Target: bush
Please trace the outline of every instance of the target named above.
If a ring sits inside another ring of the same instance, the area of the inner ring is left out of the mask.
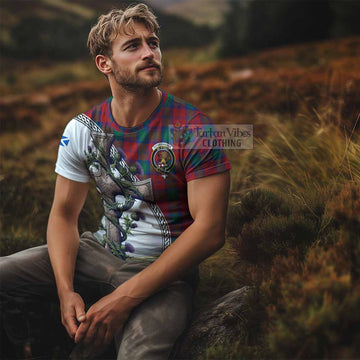
[[[320,235],[324,236],[333,231],[335,224],[329,219],[325,210],[325,206],[328,195],[326,191],[322,192],[308,192],[301,197],[281,196],[268,190],[256,189],[245,195],[240,203],[231,206],[229,212],[228,229],[229,235],[236,237],[235,247],[241,259],[260,264],[271,264],[273,258],[278,255],[286,255],[290,249],[298,249],[301,256],[305,255],[308,247],[316,241]]]
[[[270,320],[266,338],[270,351],[270,356],[282,359],[293,358],[349,358],[356,357],[359,351],[360,325],[360,286],[352,288],[349,274],[344,266],[346,260],[337,246],[333,246],[328,250],[318,247],[311,249],[305,260],[304,264],[300,264],[295,257],[277,257],[274,261],[270,281],[263,284],[263,288],[270,300],[268,307],[268,313]]]
[[[360,279],[360,244],[359,240],[360,228],[360,186],[356,184],[347,184],[337,196],[335,196],[331,205],[334,217],[341,225],[341,229],[340,240],[344,245],[346,256],[348,260],[348,264],[350,265],[350,271],[352,283],[358,283]]]
[[[288,217],[281,216],[277,217],[271,216],[261,219],[257,219],[250,223],[245,225],[243,230],[239,238],[239,253],[245,259],[254,263],[266,263],[271,262],[276,255],[287,255],[289,249],[296,248],[300,249],[301,253],[305,253],[308,246],[316,239],[317,229],[314,222],[306,219],[302,216],[292,215]]]
[[[252,221],[254,218],[266,216],[266,214],[271,215],[290,215],[290,209],[283,197],[268,190],[255,189],[251,191],[242,198],[241,203],[230,205],[228,216],[228,232],[230,236],[236,236],[241,233],[244,224]]]
[[[44,58],[60,60],[64,60],[80,58],[88,56],[85,39],[86,39],[90,26],[90,22],[78,18],[71,21],[64,19],[54,19],[48,20],[35,16],[24,18],[24,19],[15,26],[11,31],[12,44],[10,48],[7,48],[5,54],[17,57],[23,59],[33,59]]]

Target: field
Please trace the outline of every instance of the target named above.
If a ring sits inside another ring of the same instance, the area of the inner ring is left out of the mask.
[[[153,7],[159,8],[173,14],[189,19],[198,24],[204,24],[214,26],[220,25],[223,19],[224,14],[228,9],[228,4],[226,0],[188,0],[178,1],[150,0],[148,3]]]
[[[359,131],[360,77],[360,37],[342,39],[270,50],[245,57],[226,60],[212,60],[212,48],[196,53],[187,50],[165,53],[166,74],[162,88],[194,104],[210,115],[215,123],[232,124],[254,124],[254,150],[228,150],[233,167],[226,247],[201,265],[202,282],[196,298],[197,308],[230,291],[245,285],[253,285],[260,289],[263,311],[249,327],[248,334],[228,343],[223,339],[208,345],[198,359],[303,358],[356,358],[360,352],[360,244],[360,156]],[[55,178],[54,168],[60,136],[66,123],[74,116],[110,94],[106,80],[96,73],[91,62],[55,63],[51,62],[13,63],[3,61],[8,71],[0,77],[1,134],[0,139],[1,164],[0,168],[1,194],[0,251],[3,256],[28,247],[44,243],[47,219],[51,204]],[[96,230],[101,210],[95,191],[91,191],[80,219],[80,230]]]

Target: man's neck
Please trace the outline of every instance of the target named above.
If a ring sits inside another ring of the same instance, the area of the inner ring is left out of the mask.
[[[160,89],[156,88],[145,89],[141,89],[134,91],[130,91],[120,88],[113,92],[113,98],[111,102],[111,109],[114,120],[119,125],[125,127],[133,127],[142,124],[152,113],[160,103],[162,95]]]

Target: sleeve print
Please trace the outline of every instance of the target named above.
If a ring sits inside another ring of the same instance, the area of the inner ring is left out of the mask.
[[[85,165],[85,150],[88,146],[86,144],[88,137],[83,126],[75,120],[73,120],[68,123],[60,140],[55,172],[60,175],[71,180],[81,182],[88,182],[90,178],[88,171]]]

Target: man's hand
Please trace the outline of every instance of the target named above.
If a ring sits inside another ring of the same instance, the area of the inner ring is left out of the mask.
[[[106,345],[110,343],[117,332],[121,331],[130,314],[131,310],[138,304],[127,297],[120,296],[116,291],[104,297],[90,307],[86,315],[86,320],[81,323],[75,335],[75,342],[78,343],[82,341],[87,345],[92,344],[92,347],[100,350]]]
[[[62,323],[66,329],[69,335],[73,339],[75,339],[75,335],[78,329],[78,323],[84,322],[86,320],[85,309],[85,305],[83,300],[79,294],[74,292],[69,292],[60,297],[60,302]]]

